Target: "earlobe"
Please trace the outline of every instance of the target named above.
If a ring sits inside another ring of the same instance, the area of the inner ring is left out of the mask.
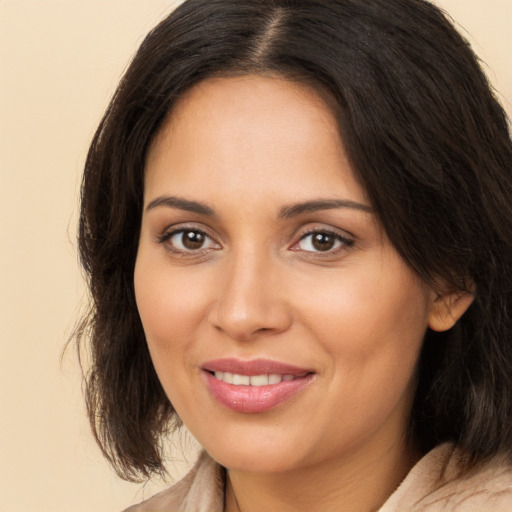
[[[440,332],[452,328],[470,306],[474,299],[474,294],[467,292],[462,292],[458,291],[441,295],[435,298],[432,302],[428,318],[428,325],[430,329]]]

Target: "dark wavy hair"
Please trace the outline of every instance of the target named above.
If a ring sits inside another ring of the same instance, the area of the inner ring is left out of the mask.
[[[427,332],[419,362],[417,391],[410,424],[410,435],[423,453],[444,441],[452,441],[466,452],[471,465],[500,453],[512,458],[512,145],[506,117],[469,46],[437,7],[423,0],[187,0],[148,34],[122,79],[91,143],[83,176],[78,248],[92,296],[90,311],[81,321],[74,335],[80,349],[87,345],[92,362],[85,376],[86,401],[93,431],[104,454],[123,478],[133,480],[163,471],[162,436],[180,423],[160,384],[149,355],[135,300],[133,278],[143,204],[145,156],[157,132],[183,92],[207,77],[267,73],[305,84],[328,96],[353,168],[393,246],[413,270],[429,284],[442,282],[451,290],[474,293],[474,302],[462,318],[448,333]]]

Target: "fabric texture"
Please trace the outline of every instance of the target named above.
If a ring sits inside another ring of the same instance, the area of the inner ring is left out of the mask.
[[[460,465],[463,459],[461,453],[450,444],[444,444],[431,451],[415,465],[400,485],[377,512],[512,512],[512,467],[500,459],[495,459],[479,466],[465,474],[461,475]],[[125,510],[125,512],[223,512],[225,470],[203,451],[197,462],[185,477],[169,488],[141,503]]]

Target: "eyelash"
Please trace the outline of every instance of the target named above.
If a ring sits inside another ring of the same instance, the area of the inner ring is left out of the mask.
[[[201,247],[195,250],[193,249],[183,249],[177,248],[172,244],[171,239],[175,236],[181,234],[182,236],[187,233],[193,233],[200,236],[204,237],[204,240],[209,240],[213,243],[217,245],[212,238],[207,233],[200,229],[192,227],[185,227],[177,229],[165,233],[157,239],[159,244],[166,245],[166,249],[172,252],[183,256],[194,255],[200,254],[211,249],[212,248],[205,248]],[[181,242],[183,245],[183,237]]]
[[[295,243],[292,247],[298,246],[301,242],[314,235],[325,235],[333,237],[335,242],[339,243],[338,247],[324,251],[316,250],[318,251],[304,251],[317,256],[330,256],[338,254],[341,250],[348,249],[354,246],[355,242],[353,239],[348,238],[341,235],[337,232],[332,230],[326,229],[316,228],[310,230],[303,234],[301,236],[298,242]],[[293,250],[299,250],[297,249],[292,249]],[[311,240],[311,245],[313,242]]]
[[[299,244],[308,238],[317,235],[330,236],[334,238],[334,242],[339,244],[333,249],[329,249],[325,251],[317,250],[307,250],[303,252],[319,257],[326,256],[332,256],[338,254],[340,251],[348,249],[354,246],[355,242],[354,240],[343,236],[335,231],[327,229],[316,228],[312,229],[301,235],[298,241],[293,244],[290,250],[300,252]],[[186,249],[177,248],[171,243],[171,239],[175,236],[181,234],[183,238],[184,233],[192,233],[202,236],[206,240],[210,240],[211,243],[218,245],[206,232],[200,229],[192,227],[183,227],[165,233],[157,238],[159,244],[166,245],[166,249],[174,253],[185,257],[202,254],[212,249],[212,247],[200,247],[196,249]]]

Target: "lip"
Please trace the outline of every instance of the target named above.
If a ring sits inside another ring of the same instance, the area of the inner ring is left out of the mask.
[[[208,388],[213,397],[224,406],[234,411],[242,413],[261,413],[271,410],[287,401],[302,391],[314,379],[314,373],[309,369],[271,360],[259,359],[248,361],[244,361],[236,359],[219,359],[217,360],[209,361],[202,366],[203,374]],[[294,375],[295,379],[290,381],[281,381],[280,383],[261,386],[237,385],[229,384],[216,378],[213,374],[214,371],[227,372],[250,376],[269,374]]]
[[[202,365],[202,369],[211,372],[219,371],[228,372],[244,375],[251,376],[266,374],[279,374],[283,375],[287,374],[296,376],[308,373],[312,373],[312,369],[303,368],[285,363],[264,359],[257,359],[246,361],[240,360],[233,358],[226,358],[209,361]]]

